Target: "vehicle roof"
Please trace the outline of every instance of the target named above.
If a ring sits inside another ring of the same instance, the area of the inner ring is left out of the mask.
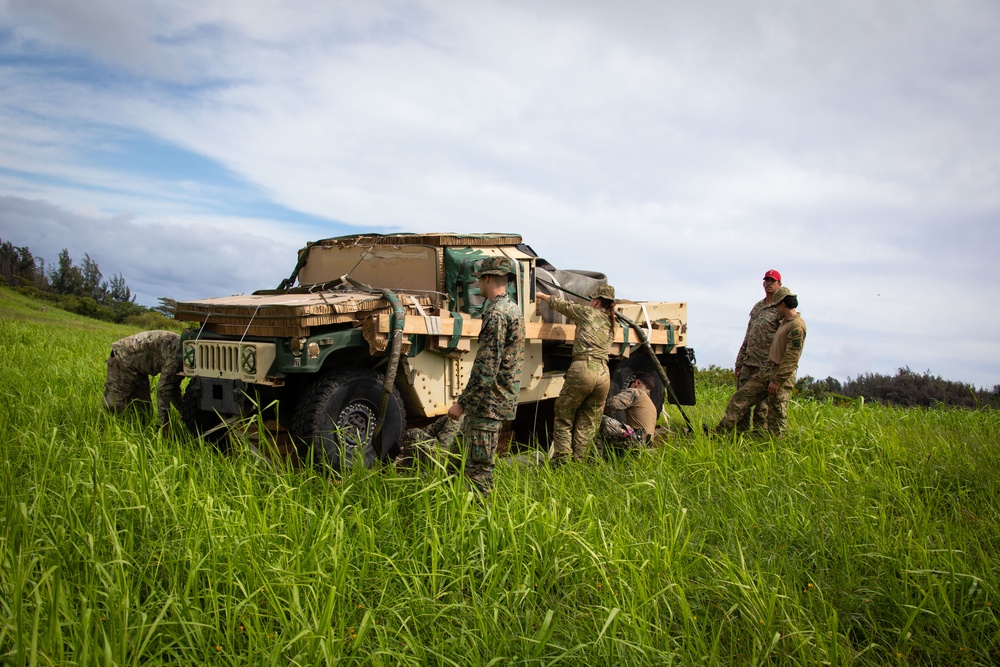
[[[522,243],[522,238],[519,234],[507,233],[491,233],[467,234],[448,232],[428,232],[422,233],[372,234],[368,233],[327,238],[315,242],[309,245],[334,246],[371,245],[422,245],[445,246],[497,246],[518,245]]]

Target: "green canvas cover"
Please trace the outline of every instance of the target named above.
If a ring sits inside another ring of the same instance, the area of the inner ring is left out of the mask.
[[[448,247],[444,251],[445,284],[448,297],[448,310],[455,312],[461,312],[479,318],[487,302],[480,292],[476,275],[480,262],[490,255],[477,248]],[[516,303],[520,303],[518,297],[517,286],[513,280],[508,286],[508,294]]]

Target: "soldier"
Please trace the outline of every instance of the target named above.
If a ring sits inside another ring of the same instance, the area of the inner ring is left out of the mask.
[[[456,401],[448,410],[448,415],[453,421],[465,416],[460,445],[466,449],[465,475],[485,497],[492,489],[494,460],[502,423],[515,417],[524,354],[525,336],[524,320],[519,306],[507,296],[507,283],[515,274],[511,260],[504,257],[489,257],[482,262],[478,276],[480,292],[490,301],[482,314],[481,330],[478,338],[479,346],[470,374],[468,382]]]
[[[169,410],[171,403],[180,409],[181,403],[181,380],[180,337],[176,332],[157,330],[144,332],[119,340],[112,344],[111,353],[107,361],[107,378],[103,399],[104,409],[118,414],[135,404],[151,404],[150,376],[160,374],[157,390],[157,408],[160,425],[166,425],[169,421]]]
[[[806,336],[806,324],[797,312],[798,301],[796,295],[788,294],[778,302],[776,309],[783,322],[774,337],[765,366],[731,397],[723,417],[715,429],[716,433],[732,432],[742,417],[746,415],[752,406],[766,398],[768,410],[766,420],[766,428],[773,435],[780,437],[785,429],[787,414],[787,404],[790,392],[794,388],[797,368]]]
[[[608,449],[624,449],[647,446],[652,440],[658,415],[658,411],[649,394],[656,384],[647,372],[640,372],[635,375],[630,387],[608,398],[605,408],[605,415],[602,419],[600,429],[601,441],[605,454],[609,453]],[[625,424],[609,415],[619,410],[625,410]]]
[[[744,386],[766,363],[772,340],[780,324],[780,319],[776,310],[777,303],[790,292],[788,288],[782,286],[780,273],[772,268],[764,274],[763,283],[765,297],[754,305],[750,312],[746,333],[736,359],[735,368],[738,389]],[[752,407],[736,426],[737,432],[751,429],[751,412],[753,429],[762,430],[766,424],[767,402],[763,400]]]
[[[452,455],[456,454],[456,437],[461,431],[464,419],[453,420],[447,415],[443,415],[429,425],[423,428],[408,428],[400,442],[400,450],[395,460],[395,465],[400,468],[407,468],[412,466],[415,461],[428,462],[447,463]]]
[[[576,325],[572,362],[564,377],[564,385],[555,403],[552,465],[561,465],[571,458],[581,462],[586,456],[589,444],[595,438],[600,422],[600,416],[610,389],[610,377],[608,369],[608,358],[614,338],[615,321],[614,308],[615,289],[609,285],[601,285],[594,291],[589,305],[580,304],[541,293],[536,294],[538,298],[547,302],[552,309],[565,315]]]

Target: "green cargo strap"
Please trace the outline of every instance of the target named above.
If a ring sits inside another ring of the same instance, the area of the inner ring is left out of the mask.
[[[656,322],[664,324],[668,332],[668,340],[667,347],[666,351],[669,352],[673,350],[675,346],[675,331],[674,327],[668,320],[664,319],[660,319]]]
[[[629,338],[630,326],[622,326],[623,336],[623,341],[620,350],[619,356],[623,356],[628,348],[629,346]]]
[[[454,319],[453,326],[453,332],[448,345],[445,351],[448,352],[455,351],[462,336],[463,322],[463,318],[460,312],[455,311],[451,311],[451,314]]]

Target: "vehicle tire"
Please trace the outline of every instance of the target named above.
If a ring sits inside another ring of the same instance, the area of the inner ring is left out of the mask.
[[[197,438],[203,438],[221,449],[226,437],[226,429],[220,429],[211,433],[207,437],[202,435],[222,423],[222,419],[216,412],[201,409],[201,394],[204,389],[201,378],[191,378],[181,398],[181,420],[187,428]]]
[[[339,470],[361,464],[370,468],[378,461],[390,460],[398,450],[405,421],[405,410],[398,391],[394,389],[388,399],[384,415],[380,414],[384,376],[369,370],[347,370],[335,372],[318,380],[305,390],[299,401],[293,418],[292,429],[306,455],[310,448],[315,461]],[[380,424],[382,429],[376,433]]]
[[[653,363],[645,351],[633,350],[631,356],[617,364],[612,372],[609,396],[613,396],[631,385],[637,373],[642,372],[648,373],[653,379],[655,386],[650,392],[650,397],[658,412],[662,410],[664,404],[665,390],[662,380],[657,372]],[[618,410],[613,417],[624,423],[624,411]]]

